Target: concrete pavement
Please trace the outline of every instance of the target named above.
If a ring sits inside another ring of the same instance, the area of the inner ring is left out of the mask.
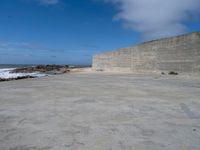
[[[200,150],[200,78],[192,79],[188,77],[174,76],[146,75],[100,73],[78,73],[76,74],[68,74],[41,78],[7,82],[0,82],[0,150],[162,150]]]

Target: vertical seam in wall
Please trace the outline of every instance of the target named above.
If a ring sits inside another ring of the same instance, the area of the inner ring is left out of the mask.
[[[129,57],[131,57],[130,62],[131,60],[130,65],[130,70],[133,71],[132,67],[133,69],[133,52],[131,47],[130,49],[131,53],[130,51],[131,56]]]

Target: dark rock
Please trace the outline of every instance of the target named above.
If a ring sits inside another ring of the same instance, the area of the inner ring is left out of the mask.
[[[173,71],[171,71],[167,74],[172,75],[178,75],[178,73]]]
[[[14,69],[11,73],[29,73],[38,72],[45,73],[56,74],[69,72],[68,68],[70,67],[67,65],[62,65],[64,66],[60,65],[37,65],[39,66],[27,67]]]
[[[18,80],[32,78],[36,78],[36,77],[28,75],[27,76],[23,76],[14,78],[0,78],[0,82],[7,81]]]

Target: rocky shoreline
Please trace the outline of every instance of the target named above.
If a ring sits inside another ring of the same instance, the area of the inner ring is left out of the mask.
[[[38,72],[38,73],[42,73],[48,75],[53,75],[62,74],[70,72],[69,66],[67,65],[39,65],[35,66],[27,67],[17,68],[9,72],[12,73],[22,73],[26,74]],[[31,75],[23,75],[25,76],[20,76],[13,78],[0,78],[0,82],[7,81],[18,80],[30,78],[37,78],[37,76]]]
[[[63,65],[37,65],[39,66],[28,67],[18,68],[13,70],[11,73],[30,73],[37,72],[51,74],[60,74],[69,72],[69,66],[67,65],[61,66]]]

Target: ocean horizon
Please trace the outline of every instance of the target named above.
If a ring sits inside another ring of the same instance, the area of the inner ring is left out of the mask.
[[[0,64],[0,69],[12,68],[16,68],[25,67],[36,66],[36,64]]]

